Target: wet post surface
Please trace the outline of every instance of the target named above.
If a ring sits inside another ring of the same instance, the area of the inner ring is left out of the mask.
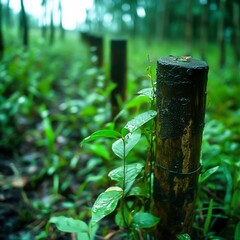
[[[156,160],[154,170],[154,187],[153,191],[154,205],[154,214],[161,218],[160,222],[155,231],[156,239],[176,239],[176,235],[180,233],[190,233],[194,215],[196,197],[198,181],[198,177],[201,170],[200,159],[200,155],[204,122],[206,98],[206,90],[208,70],[208,65],[203,61],[187,57],[177,57],[169,56],[160,58],[157,63],[157,102],[156,145]]]
[[[120,109],[119,108],[119,100],[123,102],[126,98],[126,94],[127,62],[127,41],[124,39],[118,39],[114,40],[111,40],[111,65],[110,76],[112,81],[116,84],[116,88],[112,91],[111,97],[112,111],[112,115],[113,119],[116,116]]]

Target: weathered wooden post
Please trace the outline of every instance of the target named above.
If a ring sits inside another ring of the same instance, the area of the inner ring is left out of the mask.
[[[204,61],[199,60],[188,57],[177,57],[169,56],[160,58],[157,63],[157,87],[156,92],[157,103],[156,144],[156,159],[154,173],[154,187],[153,191],[154,205],[154,214],[160,218],[160,222],[156,229],[156,239],[176,239],[176,235],[180,233],[191,233],[191,229],[193,221],[198,181],[198,177],[201,170],[200,157],[201,146],[204,123],[208,66]]]
[[[116,87],[112,92],[111,96],[112,112],[112,117],[114,118],[117,114],[119,111],[119,100],[120,98],[123,102],[126,98],[126,89],[127,67],[127,41],[124,39],[113,39],[115,40],[111,40],[111,70],[110,75],[111,79],[115,84],[116,82]]]

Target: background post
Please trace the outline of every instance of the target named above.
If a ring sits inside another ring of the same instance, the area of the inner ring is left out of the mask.
[[[198,177],[201,170],[200,159],[200,155],[204,123],[208,66],[204,61],[199,60],[188,57],[176,57],[170,56],[160,58],[157,63],[157,87],[156,91],[157,105],[156,142],[156,159],[154,171],[154,187],[153,191],[154,205],[154,214],[160,218],[160,222],[156,229],[156,239],[176,239],[176,235],[180,233],[190,233],[194,215],[196,197],[198,182]]]
[[[112,111],[112,117],[114,118],[117,114],[119,111],[119,100],[123,102],[126,98],[126,93],[127,63],[127,41],[124,39],[117,39],[115,40],[111,40],[111,74],[110,72],[111,80],[116,84],[116,88],[112,91],[111,97]]]

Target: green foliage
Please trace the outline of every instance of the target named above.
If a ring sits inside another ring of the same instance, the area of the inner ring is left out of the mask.
[[[111,171],[110,171],[108,175],[111,179],[112,180],[116,181],[119,186],[123,188],[124,184],[125,185],[124,194],[126,195],[132,187],[132,186],[136,180],[136,178],[141,172],[144,166],[143,164],[139,163],[132,163],[134,164],[129,164],[125,166],[118,167],[118,168]],[[125,171],[124,173],[124,169],[125,167]],[[125,173],[125,177],[124,175]],[[125,184],[124,182],[125,180]]]
[[[137,179],[141,174],[144,175],[143,169],[145,164],[138,162],[127,165],[127,157],[130,152],[137,144],[141,138],[141,128],[153,119],[156,115],[156,111],[150,110],[149,111],[139,114],[129,121],[127,123],[123,129],[119,132],[112,130],[100,130],[93,133],[84,139],[81,143],[90,143],[94,141],[101,140],[102,138],[109,139],[118,139],[112,143],[112,152],[123,161],[123,165],[109,172],[110,179],[116,182],[116,186],[112,186],[98,196],[92,207],[91,214],[90,228],[96,224],[105,217],[116,210],[116,224],[126,228],[131,229],[133,235],[136,234],[136,229],[143,228],[145,229],[154,227],[158,223],[160,219],[147,212],[142,211],[146,207],[141,202],[141,198],[147,198],[151,195],[147,192],[151,189],[144,188],[140,189],[137,185],[134,187],[137,183]],[[139,200],[140,205],[135,206],[132,202],[127,199],[128,196],[134,197]],[[64,228],[58,228],[59,230],[64,231]],[[101,150],[98,154],[101,155]],[[69,231],[70,227],[66,230]]]
[[[187,234],[181,234],[176,237],[180,240],[191,240],[191,236],[190,238],[189,234],[185,233]]]
[[[69,218],[61,216],[56,217],[55,215],[55,217],[51,217],[49,221],[49,225],[51,223],[55,224],[58,229],[59,230],[64,232],[75,233],[77,234],[77,239],[80,240],[93,240],[98,227],[98,225],[96,225],[93,227],[89,226],[84,222],[77,219]]]
[[[95,224],[103,218],[113,212],[117,206],[119,199],[121,199],[123,194],[123,189],[122,189],[118,187],[110,187],[104,192],[99,195],[94,204],[92,208],[92,215],[91,224],[93,225]]]
[[[146,54],[150,54],[154,64],[159,56],[171,54],[180,55],[186,54],[180,42],[161,42],[161,48],[158,42],[146,43],[139,39],[129,41],[128,92],[129,99],[124,105],[118,119],[121,123],[111,122],[109,98],[114,85],[109,83],[106,74],[107,64],[100,70],[89,65],[89,56],[86,49],[74,37],[50,47],[41,40],[37,40],[27,52],[14,44],[8,46],[0,65],[0,137],[1,159],[3,154],[4,163],[1,162],[0,184],[3,202],[1,212],[2,216],[13,216],[2,223],[1,228],[10,239],[57,239],[64,238],[64,233],[55,230],[54,225],[61,231],[74,232],[79,239],[93,239],[97,235],[106,236],[111,233],[117,238],[136,239],[149,236],[149,231],[160,220],[150,214],[149,200],[151,196],[152,177],[150,152],[154,142],[154,118],[156,114],[154,106],[155,91],[154,86],[155,73],[142,76],[146,65]],[[239,104],[239,70],[229,62],[224,69],[218,69],[216,45],[208,45],[206,53],[210,67],[208,88],[207,113],[202,148],[202,173],[199,180],[199,191],[194,226],[193,239],[239,239],[240,203],[240,187]],[[17,211],[11,212],[9,195],[19,202]],[[8,165],[15,160],[18,174],[13,174]],[[179,235],[177,239],[191,239],[187,233]],[[198,57],[198,42],[196,42],[194,56]],[[84,148],[78,149],[78,144],[81,140]],[[124,122],[123,128],[119,130],[119,125]],[[111,205],[106,207],[106,201],[110,201]],[[115,232],[110,230],[116,229],[115,223],[119,228]],[[48,231],[43,230],[47,223]],[[152,83],[149,88],[149,77]],[[137,91],[137,96],[132,98]]]
[[[204,235],[206,235],[209,229],[210,223],[212,218],[213,206],[213,199],[210,200],[210,201],[208,210],[206,219],[204,225]]]
[[[151,228],[155,226],[159,221],[160,219],[156,217],[149,213],[143,212],[138,212],[134,214],[132,218],[132,226],[137,229],[140,228]]]

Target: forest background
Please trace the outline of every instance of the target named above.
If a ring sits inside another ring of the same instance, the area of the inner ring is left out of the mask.
[[[20,11],[15,13],[13,0],[0,1],[0,170],[0,239],[74,239],[73,235],[60,232],[52,225],[46,232],[46,226],[51,217],[62,215],[87,221],[90,217],[90,210],[96,198],[111,183],[107,176],[112,168],[122,164],[113,157],[111,142],[89,144],[83,147],[78,146],[81,141],[95,131],[108,128],[114,123],[111,114],[111,93],[115,86],[110,79],[110,43],[112,39],[127,39],[127,73],[126,100],[121,103],[121,120],[123,125],[146,107],[146,102],[133,101],[138,91],[151,86],[151,79],[155,79],[156,62],[159,57],[168,55],[181,56],[191,56],[206,61],[210,67],[208,79],[206,116],[201,159],[203,166],[202,172],[218,166],[217,170],[199,186],[199,194],[193,227],[196,239],[239,239],[240,231],[240,147],[240,131],[239,127],[240,111],[240,4],[238,0],[173,0],[169,1],[139,0],[96,0],[88,5],[79,0],[79,13],[75,24],[67,24],[63,1],[43,0],[39,2],[39,16],[33,16],[26,6],[28,1],[19,1]],[[99,67],[95,49],[83,37],[85,33],[103,37],[103,63]],[[107,236],[112,230],[117,237],[118,232],[112,217],[102,220],[97,236]],[[146,160],[147,150],[142,140],[132,155]],[[129,105],[134,106],[134,111],[128,109]]]

